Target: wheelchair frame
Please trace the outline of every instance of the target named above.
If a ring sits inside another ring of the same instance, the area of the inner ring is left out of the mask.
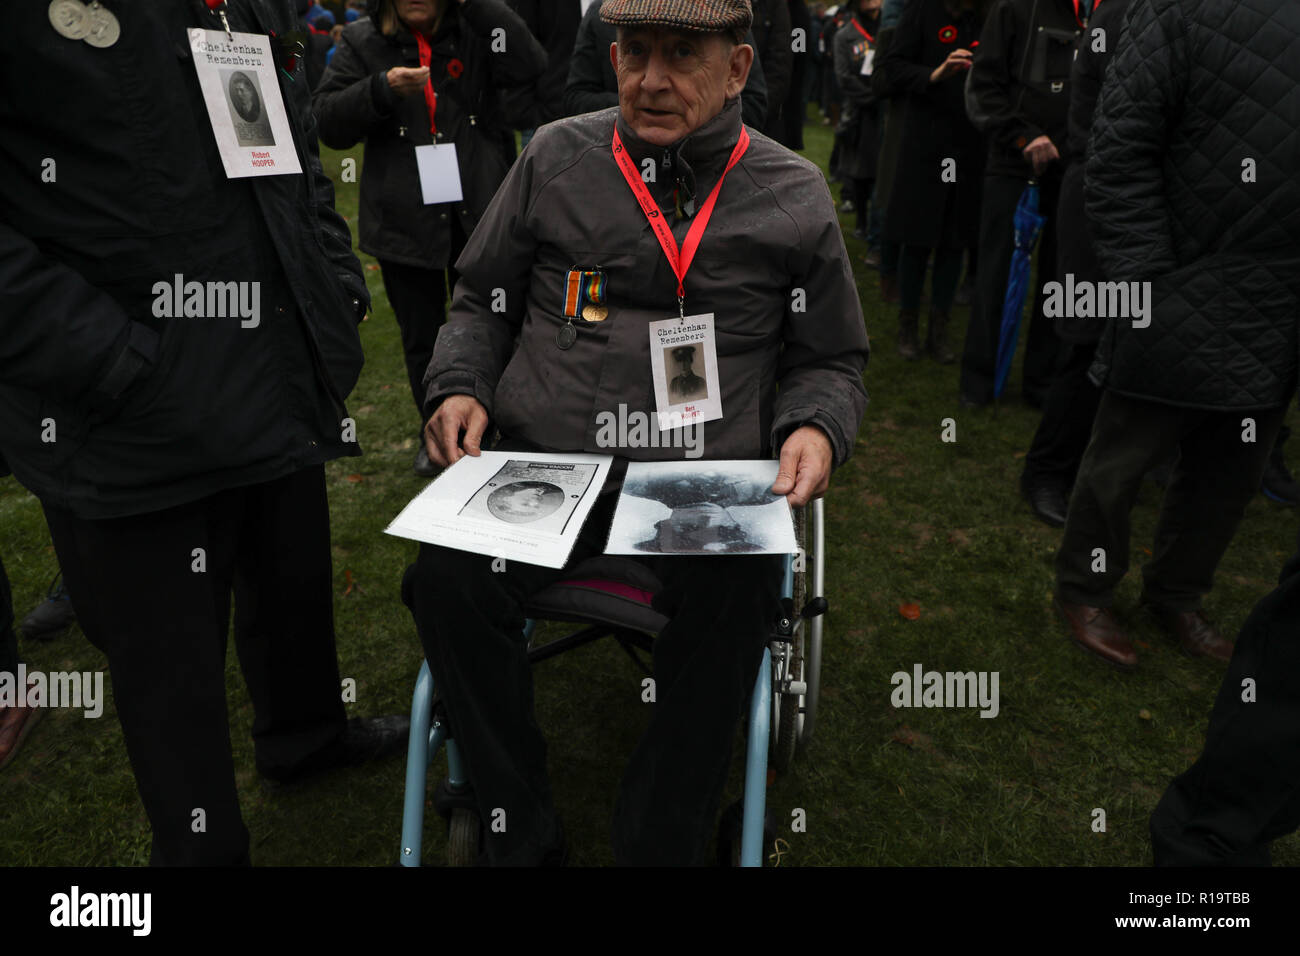
[[[786,772],[794,755],[807,747],[815,726],[819,693],[823,623],[827,605],[824,595],[824,504],[819,498],[796,512],[796,530],[801,552],[786,558],[781,597],[782,613],[763,657],[748,708],[748,724],[739,866],[757,867],[762,865],[769,758],[778,772]],[[447,726],[433,714],[434,685],[427,661],[422,662],[413,693],[405,784],[400,866],[421,866],[428,769],[439,748],[446,744],[448,786],[455,791],[468,785],[458,747]],[[543,660],[606,635],[612,635],[640,667],[645,668],[632,646],[649,650],[653,639],[639,631],[596,623],[537,648],[529,648],[530,663]],[[525,624],[525,635],[531,642],[534,620]]]

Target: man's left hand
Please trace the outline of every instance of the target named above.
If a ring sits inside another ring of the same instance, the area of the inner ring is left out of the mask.
[[[779,468],[777,478],[771,490],[775,494],[784,494],[792,507],[799,507],[824,494],[827,489],[833,460],[833,451],[829,438],[819,427],[808,425],[799,428],[786,439],[781,448]]]

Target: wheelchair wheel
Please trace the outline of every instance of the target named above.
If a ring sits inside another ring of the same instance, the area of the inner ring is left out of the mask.
[[[467,867],[476,865],[480,850],[480,827],[477,813],[471,810],[457,808],[452,811],[449,822],[448,841],[448,865],[452,867]]]
[[[816,718],[819,697],[823,631],[825,616],[824,612],[800,623],[804,638],[803,646],[804,654],[803,679],[806,685],[802,704],[800,724],[798,730],[797,751],[802,752],[811,740]],[[824,501],[816,498],[807,509],[806,561],[805,582],[813,600],[825,599]]]

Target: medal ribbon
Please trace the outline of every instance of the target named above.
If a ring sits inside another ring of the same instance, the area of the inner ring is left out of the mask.
[[[737,164],[749,145],[750,137],[742,124],[739,138],[722,173],[689,229],[679,252],[675,238],[641,177],[635,164],[624,148],[616,126],[613,136],[613,155],[627,183],[637,199],[661,246],[678,280],[677,291],[680,312],[684,294],[684,278],[688,271],[708,223],[727,173]]]
[[[428,110],[431,135],[436,139],[436,125],[437,95],[433,87],[431,65],[432,55],[431,46],[427,38],[422,34],[413,30],[417,45],[420,66],[430,68],[430,76],[424,90],[424,96]]]

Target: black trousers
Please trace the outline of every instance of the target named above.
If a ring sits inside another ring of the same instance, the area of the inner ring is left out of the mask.
[[[672,620],[654,642],[655,704],[642,703],[629,692],[629,706],[654,706],[652,721],[630,760],[620,788],[612,831],[616,862],[627,865],[687,865],[704,863],[727,775],[736,723],[749,699],[778,608],[781,562],[773,556],[675,556],[644,559],[664,584],[655,605]],[[534,718],[532,674],[522,633],[527,598],[562,578],[560,571],[514,562],[494,574],[492,558],[424,544],[404,586],[438,690],[460,747],[483,821],[491,821],[494,809],[505,810],[506,832],[485,828],[488,857],[494,865],[536,865],[559,839],[546,762],[546,743]],[[613,501],[594,508],[569,564],[603,551]]]
[[[423,385],[423,378],[432,356],[438,332],[445,320],[448,289],[447,276],[444,270],[427,269],[381,260],[380,265],[386,293],[400,328],[405,364],[413,399],[423,421],[423,407],[426,391]]]
[[[231,592],[235,598],[235,646],[254,709],[253,737],[258,770],[285,773],[303,765],[338,737],[345,725],[334,639],[329,519],[323,466],[315,466],[271,482],[227,490],[196,502],[150,514],[107,520],[84,520],[46,504],[45,512],[68,588],[77,595],[78,619],[87,637],[108,659],[115,703],[139,791],[153,829],[154,865],[223,865],[249,862],[249,839],[237,800],[226,700],[225,662]],[[195,833],[197,809],[203,810],[206,829]]]
[[[1028,183],[1015,177],[987,175],[984,182],[981,204],[979,260],[962,360],[960,386],[962,394],[979,403],[992,402],[1002,312],[1014,245],[1014,210]],[[1022,386],[1025,396],[1042,402],[1057,371],[1061,343],[1051,320],[1043,314],[1043,286],[1056,277],[1056,213],[1061,176],[1049,175],[1040,181],[1040,213],[1047,217],[1038,241],[1036,278],[1031,274],[1034,304],[1026,342]]]
[[[1039,425],[1026,458],[1023,480],[1027,486],[1056,486],[1066,493],[1072,487],[1089,440],[1102,391],[1090,381],[1087,374],[1096,354],[1096,342],[1063,344],[1061,369],[1048,390]]]
[[[1269,842],[1300,827],[1300,542],[1283,571],[1277,588],[1258,602],[1239,634],[1230,664],[1212,711],[1204,751],[1194,765],[1170,784],[1149,823],[1157,866],[1254,865],[1269,863]],[[1254,685],[1248,695],[1247,679]]]
[[[1281,408],[1243,412],[1195,410],[1130,398],[1106,390],[1100,402],[1092,435],[1075,482],[1062,543],[1055,561],[1059,594],[1068,602],[1103,607],[1113,604],[1114,590],[1128,569],[1130,514],[1146,470],[1175,451],[1179,454],[1163,499],[1150,561],[1143,567],[1143,602],[1177,611],[1197,610],[1212,586],[1214,573],[1235,533],[1247,503],[1259,488],[1262,473],[1286,409]],[[1242,441],[1245,417],[1255,420],[1254,442]],[[1100,565],[1094,551],[1104,549],[1105,570],[1092,570]]]
[[[16,679],[18,660],[17,637],[13,627],[14,620],[11,587],[1,559],[0,561],[0,671],[14,674]]]

